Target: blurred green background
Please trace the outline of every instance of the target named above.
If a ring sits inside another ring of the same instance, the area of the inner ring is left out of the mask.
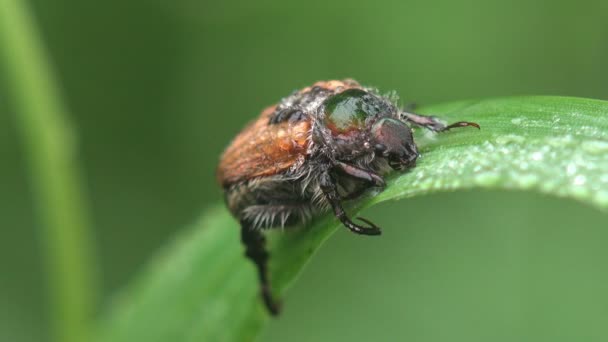
[[[266,105],[317,80],[351,77],[384,90],[395,90],[407,101],[429,104],[452,100],[530,94],[582,96],[608,100],[608,1],[373,1],[241,2],[174,1],[121,1],[31,0],[31,4],[78,132],[81,159],[91,201],[103,276],[101,284],[105,298],[120,288],[169,237],[197,217],[203,208],[222,199],[213,174],[219,154],[233,136]],[[417,341],[597,340],[608,335],[608,298],[596,295],[608,289],[606,216],[579,204],[525,193],[472,192],[436,195],[377,207],[365,214],[385,228],[384,238],[372,240],[338,232],[313,260],[287,298],[284,315],[272,322],[260,341],[358,341],[407,339]],[[0,341],[48,341],[45,282],[36,215],[25,168],[24,149],[16,133],[12,99],[0,74]]]

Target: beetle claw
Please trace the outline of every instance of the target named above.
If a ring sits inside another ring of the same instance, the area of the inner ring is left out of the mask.
[[[468,127],[474,127],[478,129],[480,129],[480,125],[476,123],[472,122],[470,122],[461,121],[449,125],[441,129],[440,131],[447,131],[451,129],[451,128]]]
[[[366,219],[361,217],[357,217],[357,219],[369,225],[368,227],[363,226],[359,225],[356,224],[351,221],[349,221],[345,224],[352,232],[363,235],[381,235],[381,229],[373,223],[370,221]]]

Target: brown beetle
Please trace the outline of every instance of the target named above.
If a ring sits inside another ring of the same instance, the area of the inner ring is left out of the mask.
[[[445,131],[455,127],[480,126],[471,122],[459,122],[446,126],[433,117],[415,114],[398,108],[394,98],[380,95],[375,89],[364,87],[355,81],[348,79],[318,82],[285,98],[278,104],[265,109],[259,118],[248,126],[234,139],[221,158],[217,174],[219,180],[225,191],[225,200],[232,214],[240,221],[242,242],[246,248],[246,254],[257,266],[263,301],[272,315],[279,314],[279,305],[271,296],[267,267],[268,255],[262,230],[274,227],[284,227],[306,222],[317,214],[331,209],[336,217],[352,232],[365,235],[380,235],[380,229],[368,220],[358,218],[364,225],[352,221],[342,208],[342,201],[356,198],[371,187],[382,188],[385,184],[383,176],[393,170],[406,170],[413,167],[419,155],[409,123],[438,132]]]

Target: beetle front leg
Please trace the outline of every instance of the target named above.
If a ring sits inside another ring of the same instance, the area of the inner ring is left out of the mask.
[[[453,128],[464,127],[475,127],[479,129],[481,128],[477,123],[471,122],[461,121],[448,125],[441,123],[437,117],[417,114],[405,111],[402,111],[400,115],[403,120],[410,122],[415,125],[426,128],[433,131],[438,132],[442,132],[447,131]]]
[[[335,162],[336,167],[346,175],[359,180],[365,181],[372,186],[380,188],[384,188],[386,184],[383,178],[379,175],[371,171],[364,170],[352,165],[341,162]],[[357,198],[370,188],[368,187],[363,187],[358,190],[341,197],[342,200],[351,200]]]
[[[367,220],[359,217],[358,219],[370,225],[367,227],[356,224],[350,220],[343,208],[341,202],[338,192],[336,183],[327,170],[321,175],[320,186],[324,194],[326,199],[330,204],[334,212],[334,214],[341,222],[341,223],[351,231],[358,234],[367,235],[381,235],[381,229]]]
[[[341,162],[337,161],[335,164],[337,168],[346,174],[354,178],[369,182],[373,186],[382,188],[386,186],[384,179],[379,175],[373,172],[361,169],[355,166]]]

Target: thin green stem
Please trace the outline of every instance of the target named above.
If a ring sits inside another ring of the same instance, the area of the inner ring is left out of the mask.
[[[0,64],[13,99],[17,126],[22,134],[24,149],[28,156],[34,198],[41,218],[41,231],[45,260],[48,271],[49,286],[50,316],[55,341],[75,342],[86,341],[96,300],[96,271],[87,206],[81,188],[80,176],[75,160],[74,138],[67,119],[67,112],[60,99],[60,95],[34,22],[24,0],[0,0]]]

